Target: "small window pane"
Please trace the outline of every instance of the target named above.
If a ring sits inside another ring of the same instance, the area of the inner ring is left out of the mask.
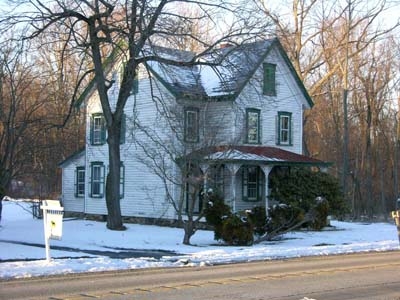
[[[260,115],[259,111],[254,110],[248,110],[247,113],[247,142],[250,143],[258,143],[261,141],[259,140],[260,134],[259,132],[260,128]]]
[[[125,167],[123,163],[121,163],[120,170],[120,198],[122,199],[124,196],[124,190],[125,174]]]
[[[185,112],[185,140],[189,142],[197,142],[199,139],[199,133],[198,122],[199,124],[198,115],[198,111],[194,109],[193,110],[189,109],[188,108]]]
[[[77,196],[84,196],[85,188],[85,170],[82,168],[78,168],[77,171],[77,184],[76,186],[77,190],[76,192]]]
[[[97,144],[104,144],[105,130],[104,124],[104,120],[102,115],[95,115],[94,117],[93,115],[92,126],[92,144],[96,145]]]
[[[91,173],[91,196],[94,197],[101,197],[103,196],[104,182],[104,165],[100,163],[95,163],[97,164],[92,164]]]
[[[257,167],[249,167],[248,170],[248,180],[247,191],[248,199],[251,200],[257,200],[258,182],[258,178]]]
[[[291,143],[291,132],[290,134],[291,128],[291,115],[288,113],[281,113],[279,116],[279,133],[278,131],[279,137],[279,143],[282,144],[286,144],[286,145]]]

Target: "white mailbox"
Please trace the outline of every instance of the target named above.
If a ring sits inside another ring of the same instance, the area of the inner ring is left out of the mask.
[[[56,200],[43,200],[41,208],[43,210],[44,232],[45,237],[46,259],[48,261],[50,261],[50,250],[49,239],[55,239],[60,240],[62,236],[62,232],[63,216],[64,209],[65,208],[61,207],[60,201]]]

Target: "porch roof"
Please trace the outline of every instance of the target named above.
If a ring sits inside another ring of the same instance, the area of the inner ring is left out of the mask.
[[[228,146],[220,146],[210,147],[193,152],[189,156],[195,159],[199,159],[207,161],[244,162],[249,163],[249,162],[261,164],[276,165],[305,165],[325,167],[329,166],[331,163],[322,161],[314,158],[288,151],[276,147],[266,146],[255,146],[233,145]]]

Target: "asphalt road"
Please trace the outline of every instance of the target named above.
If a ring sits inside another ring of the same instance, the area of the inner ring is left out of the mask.
[[[357,299],[400,300],[400,251],[372,253],[302,258],[286,260],[254,262],[250,263],[192,268],[178,268],[137,270],[58,276],[4,281],[0,281],[0,299],[60,299],[67,300],[110,299],[155,299],[170,300],[227,299],[231,300],[242,299],[260,300],[265,299],[298,300],[353,300]]]

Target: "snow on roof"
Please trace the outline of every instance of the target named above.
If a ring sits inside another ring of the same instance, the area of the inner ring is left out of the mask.
[[[199,64],[191,66],[183,65],[179,65],[179,62],[189,62],[193,59],[194,53],[179,50],[160,47],[155,48],[154,53],[158,56],[172,61],[169,63],[163,63],[156,61],[152,61],[148,62],[148,66],[173,93],[180,95],[199,97],[211,97],[230,96],[235,94],[244,84],[259,65],[272,44],[274,39],[235,46],[231,46],[216,50],[197,60]]]
[[[211,160],[240,160],[261,161],[282,161],[284,160],[280,159],[273,157],[268,157],[263,155],[259,155],[254,153],[244,152],[234,149],[230,149],[232,150],[221,151],[215,152],[207,157]]]

